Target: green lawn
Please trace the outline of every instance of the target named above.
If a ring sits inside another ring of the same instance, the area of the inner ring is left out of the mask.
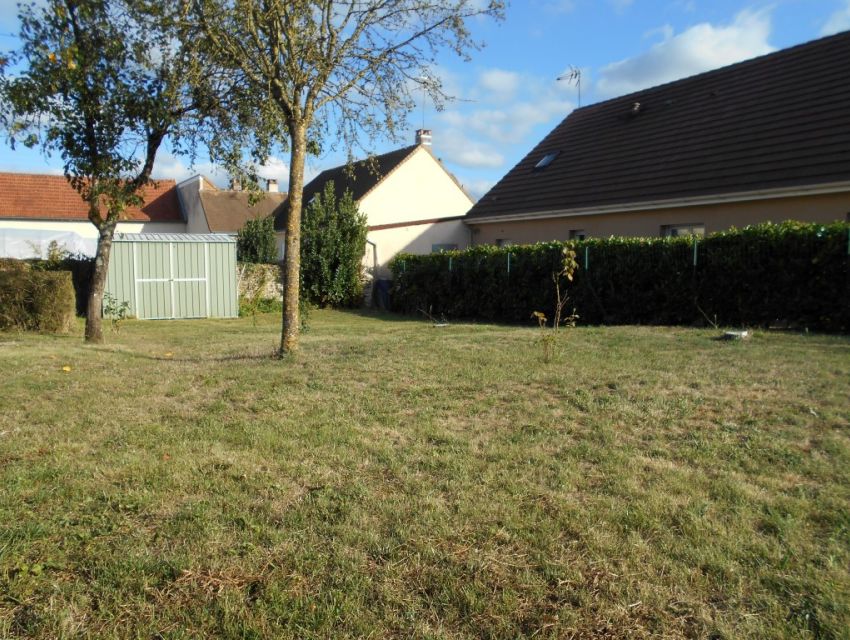
[[[130,322],[103,347],[85,347],[78,336],[0,335],[0,637],[277,638],[545,638],[849,638],[850,630],[850,338],[759,332],[747,343],[716,342],[717,331],[635,327],[581,328],[561,333],[558,356],[544,363],[537,330],[472,324],[435,328],[419,321],[315,311],[300,355],[286,362],[270,359],[279,333],[276,315],[229,321]]]

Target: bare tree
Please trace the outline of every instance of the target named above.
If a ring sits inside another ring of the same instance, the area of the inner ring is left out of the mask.
[[[502,18],[505,3],[500,0],[194,0],[194,13],[203,34],[208,53],[223,65],[230,65],[250,89],[254,105],[255,159],[266,157],[272,145],[279,144],[290,151],[288,215],[285,228],[284,295],[280,355],[297,351],[300,325],[299,304],[301,220],[306,154],[339,141],[350,151],[385,135],[395,139],[414,105],[412,89],[423,86],[439,105],[446,96],[431,70],[440,51],[449,50],[464,58],[480,45],[472,39],[467,22],[479,16]],[[221,140],[211,146],[212,154],[238,161],[238,155]]]

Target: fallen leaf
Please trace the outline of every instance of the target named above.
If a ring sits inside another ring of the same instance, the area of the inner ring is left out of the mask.
[[[71,371],[71,367],[66,365],[67,366],[63,366],[62,369],[65,372],[69,372]]]
[[[173,353],[171,352],[167,352],[163,355],[166,357],[172,357],[173,355]]]

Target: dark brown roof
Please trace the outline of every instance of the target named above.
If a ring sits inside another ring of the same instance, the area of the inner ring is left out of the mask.
[[[330,181],[334,182],[336,197],[341,199],[346,189],[350,189],[355,201],[359,201],[385,177],[400,165],[417,149],[419,145],[413,145],[367,159],[325,170],[304,187],[302,202],[306,205],[312,198],[323,190],[326,183]],[[280,230],[284,229],[286,210],[281,210],[276,218],[275,229]]]
[[[79,221],[88,220],[88,207],[63,176],[39,174],[0,173],[0,218],[11,219],[39,219]],[[128,207],[121,219],[127,221],[150,222],[183,222],[174,180],[158,180],[153,184],[143,187],[142,192],[144,203],[141,207]]]
[[[210,231],[214,233],[237,233],[248,219],[277,215],[282,207],[286,200],[286,193],[263,193],[261,199],[252,206],[249,202],[249,195],[248,191],[212,190],[204,187],[199,194]]]
[[[731,193],[815,185],[850,180],[850,83],[847,79],[850,60],[850,31],[743,62],[576,110],[561,123],[471,209],[467,218],[473,218],[708,196]],[[547,168],[535,171],[534,166],[549,153],[560,152]]]

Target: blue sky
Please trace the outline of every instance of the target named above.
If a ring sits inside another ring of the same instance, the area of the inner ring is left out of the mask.
[[[504,21],[475,20],[473,32],[486,46],[465,63],[446,54],[435,71],[456,100],[439,112],[425,102],[425,125],[434,131],[433,150],[476,198],[484,193],[577,105],[577,87],[555,79],[572,66],[582,70],[582,105],[743,60],[850,28],[850,0],[774,0],[770,2],[731,0],[512,0]],[[0,146],[0,171],[62,172],[59,158],[44,158],[37,151],[11,150]],[[160,152],[155,177],[182,179],[200,171],[224,186],[227,176],[207,162],[200,162],[193,168],[166,148]],[[0,49],[15,47],[16,11],[14,0],[0,0]],[[308,179],[322,170],[345,161],[345,152],[338,150],[310,160],[307,173]],[[409,135],[403,141],[378,140],[373,151],[381,152],[413,143],[413,131],[423,123],[421,110],[411,115]],[[288,174],[285,156],[273,157],[262,174],[280,179],[284,189]]]

